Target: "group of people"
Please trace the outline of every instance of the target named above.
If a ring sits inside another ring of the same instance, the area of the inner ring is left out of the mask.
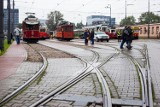
[[[118,42],[121,42],[120,47],[120,49],[123,49],[124,42],[125,43],[128,45],[126,46],[129,50],[133,47],[131,45],[133,38],[133,32],[131,28],[131,26],[125,26],[125,27],[122,32],[122,34],[119,33],[121,32],[117,33],[118,38]],[[89,45],[88,44],[89,39],[91,41],[91,45],[94,45],[94,29],[91,30],[91,33],[87,28],[84,33],[84,41],[85,45]]]
[[[120,45],[120,49],[123,49],[124,42],[125,43],[128,45],[126,46],[129,50],[133,47],[131,45],[133,38],[133,32],[131,28],[131,26],[125,26],[125,27],[122,32],[121,38],[122,40]]]
[[[91,33],[87,28],[84,33],[84,38],[85,42],[84,40],[85,45],[89,45],[88,44],[89,39],[91,41],[91,45],[94,45],[94,29],[91,30]]]

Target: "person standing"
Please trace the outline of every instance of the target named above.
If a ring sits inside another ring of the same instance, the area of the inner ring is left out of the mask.
[[[89,45],[88,44],[89,33],[88,30],[85,30],[84,35],[84,39],[85,45]]]
[[[17,26],[14,30],[14,32],[16,39],[17,44],[20,44],[20,30]]]
[[[117,33],[118,42],[121,42],[121,34],[119,30]]]
[[[91,45],[94,45],[94,30],[93,28],[90,34]]]
[[[133,32],[130,26],[128,26],[127,31],[128,31],[128,35],[126,39],[127,43],[127,47],[129,50],[133,47],[131,45],[133,38]]]
[[[120,45],[120,49],[123,49],[123,46],[126,41],[127,44],[127,37],[129,34],[127,28],[127,26],[125,26],[124,30],[123,28],[122,36],[122,40]]]

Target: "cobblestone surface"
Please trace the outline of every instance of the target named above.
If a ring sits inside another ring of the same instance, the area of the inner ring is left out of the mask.
[[[102,67],[109,76],[112,82],[114,82],[114,84],[117,89],[118,95],[121,97],[119,98],[126,99],[140,99],[140,84],[138,79],[138,75],[133,63],[123,55],[122,54],[117,57],[113,59],[107,63]],[[112,92],[112,89],[111,92],[113,93],[116,91]],[[109,86],[112,87],[114,86]]]
[[[39,83],[35,83],[30,87],[23,93],[19,95],[4,107],[27,107],[35,102],[55,89],[62,84],[69,78],[83,68],[83,64],[77,59],[72,57],[68,58],[64,58],[54,57],[53,53],[46,50],[42,50],[43,54],[50,53],[45,55],[56,59],[49,59],[49,65],[46,71],[46,73],[42,79]],[[133,99],[141,99],[140,90],[140,85],[137,72],[134,65],[127,57],[122,54],[118,56],[113,58],[102,67],[101,66],[101,71],[106,79],[112,94],[112,98]],[[129,51],[125,48],[123,51],[137,59],[143,68],[144,66],[144,60],[143,62],[144,56],[142,55],[143,51],[144,44],[147,44],[149,51],[151,70],[152,83],[153,83],[155,95],[155,99],[154,101],[155,107],[160,107],[160,68],[159,64],[160,64],[159,55],[160,49],[159,47],[160,41],[156,41],[156,43],[154,39],[153,41],[137,41],[133,42],[133,49]],[[98,64],[100,63],[110,55],[116,52],[114,48],[108,47],[110,45],[119,48],[119,44],[116,42],[106,43],[102,43],[103,45],[99,45],[96,42],[94,46],[83,46],[77,47],[71,46],[66,46],[62,44],[44,42],[40,42],[48,45],[58,50],[61,50],[71,54],[79,56],[83,58],[89,62],[93,61],[93,53],[86,49],[89,49],[97,52],[100,54],[100,58]],[[102,98],[101,91],[99,84],[95,75],[93,74],[87,77],[59,96],[64,95],[64,97],[68,98],[67,95],[69,95],[73,97],[82,99],[86,98],[90,99],[91,98]],[[80,102],[76,102],[72,100],[57,100],[53,98],[52,102],[47,103],[46,107],[84,107],[83,104],[87,107],[102,107],[102,104],[97,104],[92,102],[87,104]],[[3,90],[2,92],[0,91],[0,96],[3,97],[4,90],[10,86],[13,87],[7,92],[11,92],[19,86],[15,85],[12,86],[12,82],[8,85],[9,84],[2,84],[9,82],[6,80],[4,81],[0,81],[0,85],[4,85],[4,89],[0,87],[0,90]],[[14,79],[14,84],[21,84],[29,78],[23,73],[13,78],[21,77],[21,81]],[[29,68],[29,73],[27,70],[27,75],[31,76],[34,71],[32,71],[33,65],[25,65]],[[23,67],[23,71],[28,68]],[[79,44],[84,44],[82,43],[76,43]]]
[[[38,84],[36,83],[35,83],[32,85],[24,92],[13,100],[6,104],[6,106],[12,105],[19,104],[15,106],[17,107],[27,107],[32,104],[34,103],[44,96],[48,94],[55,89],[61,85],[69,79],[72,75],[77,73],[78,71],[79,70],[83,68],[83,64],[77,59],[73,58],[61,58],[59,59],[48,59],[49,64],[45,74],[42,79]],[[63,62],[63,66],[62,68],[62,64]]]
[[[38,71],[42,65],[42,63],[28,62],[23,62],[18,69],[15,74],[12,75],[8,78],[4,79],[0,81],[0,97],[1,99],[5,97],[7,95],[11,93],[22,85],[36,73],[36,71]]]
[[[160,46],[159,48],[160,42],[149,42],[151,43],[147,43],[147,45],[149,50],[149,54],[150,60],[149,58],[150,62],[150,70],[152,81],[154,88],[155,98],[154,103],[155,101],[154,105],[157,107],[160,107],[160,62],[159,58],[160,60],[160,54],[159,56],[160,50]]]
[[[38,42],[41,44],[45,44],[47,46],[51,47],[55,49],[61,50],[68,53],[81,57],[88,61],[88,62],[93,60],[93,53],[84,49],[78,48],[79,47],[69,46],[67,44],[67,48],[65,44],[60,44],[52,42],[53,43],[45,42]]]
[[[99,82],[98,81],[96,74],[93,74],[89,75],[83,79],[75,85],[70,88],[60,95],[58,95],[62,97],[60,98],[64,98],[67,94],[67,96],[75,97],[75,99],[71,101],[70,99],[65,98],[66,102],[65,103],[59,101],[53,100],[44,106],[51,106],[51,107],[55,106],[55,103],[57,107],[61,107],[61,104],[63,103],[63,106],[66,107],[71,107],[69,106],[76,107],[93,107],[90,105],[92,105],[97,102],[91,102],[88,104],[87,100],[82,103],[82,100],[83,96],[85,99],[89,95],[91,100],[93,96],[97,98],[100,98],[102,101],[102,95]],[[81,102],[81,103],[77,103],[80,102]],[[97,105],[96,103],[95,106]],[[101,107],[103,106],[98,106]],[[84,104],[86,105],[83,105]]]

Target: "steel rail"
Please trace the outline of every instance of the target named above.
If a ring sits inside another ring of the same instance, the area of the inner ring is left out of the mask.
[[[82,72],[74,76],[68,80],[62,85],[47,95],[36,102],[29,107],[35,107],[41,104],[43,105],[52,99],[52,97],[64,91],[75,84],[79,81],[83,79],[84,77],[88,76],[93,69],[94,68],[89,65],[92,65],[96,60],[97,62],[97,57],[95,57],[93,62],[91,63],[88,62],[84,59],[78,56],[74,55],[76,57],[82,61],[86,63],[86,67],[83,67],[85,68],[81,71]],[[49,47],[52,48],[54,48],[47,45],[44,45]],[[40,44],[43,45],[45,44]],[[61,49],[60,51],[62,51]]]
[[[144,69],[142,69],[141,65],[137,62],[135,58],[134,58],[130,55],[129,55],[126,53],[125,53],[138,68],[139,73],[138,71],[140,77],[142,86],[143,86],[142,89],[143,87],[142,92],[143,105],[142,105],[143,107],[150,106],[148,107],[153,107],[153,98],[151,84],[150,70],[149,57],[147,47],[145,44],[144,48],[145,46],[146,50],[144,54],[143,52],[139,50],[141,53],[145,58],[147,63],[146,64],[146,68]],[[109,46],[116,49],[121,52],[121,50],[115,47],[111,46]],[[102,45],[104,45],[103,43]]]
[[[140,77],[142,88],[142,103],[143,101],[142,107],[146,107],[148,104],[148,92],[146,80],[146,73],[144,69],[142,69],[142,68],[138,62],[137,62],[135,58],[134,58],[130,55],[122,51],[122,54],[127,55],[125,56],[129,56],[128,57],[135,65],[138,69],[138,73]]]
[[[46,96],[41,99],[30,106],[31,107],[35,107],[39,105],[43,105],[50,101],[50,99],[51,101],[54,96],[55,98],[55,96],[60,94],[69,88],[74,85],[81,80],[90,74],[90,73],[94,68],[97,72],[96,73],[98,77],[99,81],[100,80],[103,87],[103,103],[104,107],[112,107],[111,99],[109,89],[106,82],[104,78],[100,72],[97,67],[98,66],[102,65],[102,64],[95,66],[92,65],[97,62],[98,62],[99,57],[98,53],[94,52],[96,51],[91,50],[89,50],[93,52],[95,57],[93,61],[92,62],[88,62],[84,59],[81,57],[75,55],[75,57],[76,57],[85,62],[87,66],[82,73],[76,76],[70,80],[68,81],[64,84]],[[106,62],[112,58],[115,54],[111,55],[107,60],[104,61]]]
[[[115,54],[112,55],[107,58],[107,60],[105,60],[99,65],[94,67],[93,65],[92,65],[96,71],[96,76],[97,74],[98,79],[100,82],[102,86],[103,96],[103,107],[112,107],[112,104],[110,91],[107,83],[103,75],[99,69],[99,67],[100,67],[105,63],[110,60],[114,55],[115,57]],[[100,55],[96,52],[94,52],[97,54],[98,57]]]
[[[115,47],[111,46],[108,46],[116,49],[118,50],[118,51],[127,56],[128,56],[128,57],[135,65],[138,69],[138,73],[140,77],[142,88],[142,100],[143,104],[142,102],[142,107],[146,107],[148,104],[148,89],[147,91],[148,87],[147,89],[146,76],[144,68],[143,70],[142,68],[138,62],[137,62],[135,58],[134,58],[130,55],[126,53]]]
[[[153,107],[153,99],[152,90],[151,86],[152,88],[151,81],[152,81],[150,75],[151,77],[150,71],[149,60],[149,56],[148,52],[147,45],[145,45],[146,51],[145,50],[146,54],[146,63],[147,61],[146,66],[147,78],[148,82],[147,80],[148,90],[149,103],[149,107]]]
[[[153,99],[152,90],[151,86],[152,88],[151,81],[150,67],[149,60],[149,56],[148,51],[146,43],[144,46],[145,50],[145,53],[144,53],[139,50],[141,53],[141,55],[142,53],[145,58],[146,64],[145,63],[145,67],[143,70],[142,68],[138,62],[134,59],[136,63],[136,66],[137,64],[140,69],[141,67],[141,71],[144,71],[142,73],[144,80],[143,80],[145,84],[144,83],[145,87],[145,92],[146,106],[153,107]],[[130,57],[134,58],[131,56],[130,56]]]
[[[46,58],[40,53],[39,53],[43,59],[43,65],[42,66],[37,73],[33,76],[27,81],[22,85],[10,94],[8,95],[0,101],[0,106],[2,106],[8,102],[13,98],[23,91],[23,90],[29,86],[43,73],[47,67],[48,63]]]

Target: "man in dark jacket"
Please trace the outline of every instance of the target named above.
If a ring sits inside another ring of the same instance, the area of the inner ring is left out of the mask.
[[[133,32],[130,26],[129,25],[127,29],[129,34],[128,35],[126,39],[127,43],[127,48],[130,49],[133,47],[131,45],[133,37]]]
[[[123,46],[126,41],[127,47],[129,49],[133,48],[132,47],[131,45],[133,37],[133,33],[131,27],[129,26],[127,27],[126,25],[125,27],[122,34],[122,41],[120,47],[120,49],[123,49]]]
[[[127,28],[127,27],[126,25],[122,32],[122,41],[120,47],[120,49],[123,49],[123,46],[126,41],[127,43],[127,37],[129,34]]]
[[[91,45],[94,45],[94,30],[93,28],[90,34]]]
[[[84,35],[85,42],[84,40],[86,46],[87,44],[88,46],[88,40],[89,34],[88,30],[85,30]]]

